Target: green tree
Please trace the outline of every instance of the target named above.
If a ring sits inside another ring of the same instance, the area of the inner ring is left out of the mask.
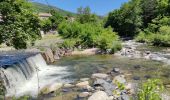
[[[113,33],[111,28],[103,28],[103,26],[99,24],[89,23],[82,24],[78,22],[74,21],[76,22],[62,22],[59,26],[58,30],[60,35],[65,39],[66,39],[66,43],[65,41],[63,45],[65,48],[76,47],[76,48],[80,47],[85,49],[88,48],[97,47],[101,49],[105,54],[107,50],[115,48],[114,49],[115,51],[120,50],[118,49],[122,47],[121,46],[119,42],[119,38],[117,34],[114,31]],[[117,43],[115,42],[116,40],[117,42]],[[67,41],[69,40],[70,42]],[[118,44],[120,45],[117,45]],[[66,47],[67,46],[69,47]]]
[[[124,36],[133,36],[139,32],[141,27],[142,27],[142,19],[141,15],[142,11],[140,5],[140,0],[132,0],[127,3],[123,4],[121,8],[113,11],[114,12],[109,13],[107,20],[105,24],[105,27],[111,26],[113,29],[115,31],[119,33],[119,35]]]
[[[81,7],[77,9],[77,13],[78,13],[77,17],[77,21],[83,24],[86,23],[94,23],[98,22],[98,18],[96,14],[91,14],[91,9],[88,7],[86,7],[84,8]]]
[[[52,16],[48,18],[50,19],[48,20],[50,20],[52,24],[51,28],[54,30],[58,28],[58,26],[61,22],[65,20],[65,17],[60,14],[60,13],[55,10],[51,10],[51,12]]]
[[[0,0],[0,12],[2,16],[2,20],[0,23],[0,29],[1,33],[0,34],[0,43],[5,43],[8,45],[14,46],[16,49],[27,48],[27,46],[29,43],[33,43],[36,39],[40,37],[40,33],[39,28],[40,27],[39,22],[38,16],[34,15],[32,12],[30,2],[29,4],[27,0]]]

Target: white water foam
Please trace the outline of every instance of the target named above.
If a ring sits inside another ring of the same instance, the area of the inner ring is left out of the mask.
[[[37,54],[37,55],[30,57],[18,63],[8,67],[7,69],[3,69],[2,73],[1,71],[1,76],[2,74],[6,86],[7,92],[7,96],[21,96],[26,94],[29,95],[36,96],[38,92],[38,90],[42,89],[43,87],[57,82],[60,83],[66,82],[70,81],[62,78],[66,77],[72,74],[68,72],[67,67],[61,67],[57,66],[47,65],[41,54]],[[39,89],[38,87],[39,84]]]

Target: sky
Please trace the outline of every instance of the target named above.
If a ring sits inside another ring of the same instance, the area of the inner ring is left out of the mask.
[[[55,6],[64,10],[65,10],[76,13],[77,12],[77,8],[81,7],[80,6],[84,7],[89,6],[91,8],[91,12],[96,14],[99,15],[103,16],[108,14],[111,11],[115,9],[121,8],[120,7],[123,3],[129,1],[127,0],[33,0],[33,1],[45,4],[47,4],[48,1],[49,5]]]

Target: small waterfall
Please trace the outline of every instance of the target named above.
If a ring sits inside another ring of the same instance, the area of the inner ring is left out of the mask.
[[[20,60],[17,62],[11,65],[8,65],[1,67],[1,72],[0,74],[5,84],[5,85],[7,92],[7,96],[13,96],[13,95],[17,96],[21,96],[25,94],[30,94],[28,95],[36,96],[40,87],[40,89],[47,85],[49,85],[55,82],[64,82],[69,80],[63,80],[63,78],[71,74],[67,71],[67,67],[61,67],[57,66],[47,65],[41,54],[36,54],[36,55]],[[39,88],[38,89],[38,84],[39,84]],[[38,78],[37,76],[38,74]],[[39,83],[38,82],[39,80]]]

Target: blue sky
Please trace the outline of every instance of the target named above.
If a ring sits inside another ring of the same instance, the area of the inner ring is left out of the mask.
[[[33,1],[41,3],[47,4],[46,1],[48,1],[49,4],[53,6],[55,6],[62,9],[73,12],[77,12],[77,8],[81,6],[84,7],[89,6],[91,9],[92,13],[96,13],[98,15],[105,15],[109,12],[120,7],[122,3],[126,2],[129,0],[33,0]]]

